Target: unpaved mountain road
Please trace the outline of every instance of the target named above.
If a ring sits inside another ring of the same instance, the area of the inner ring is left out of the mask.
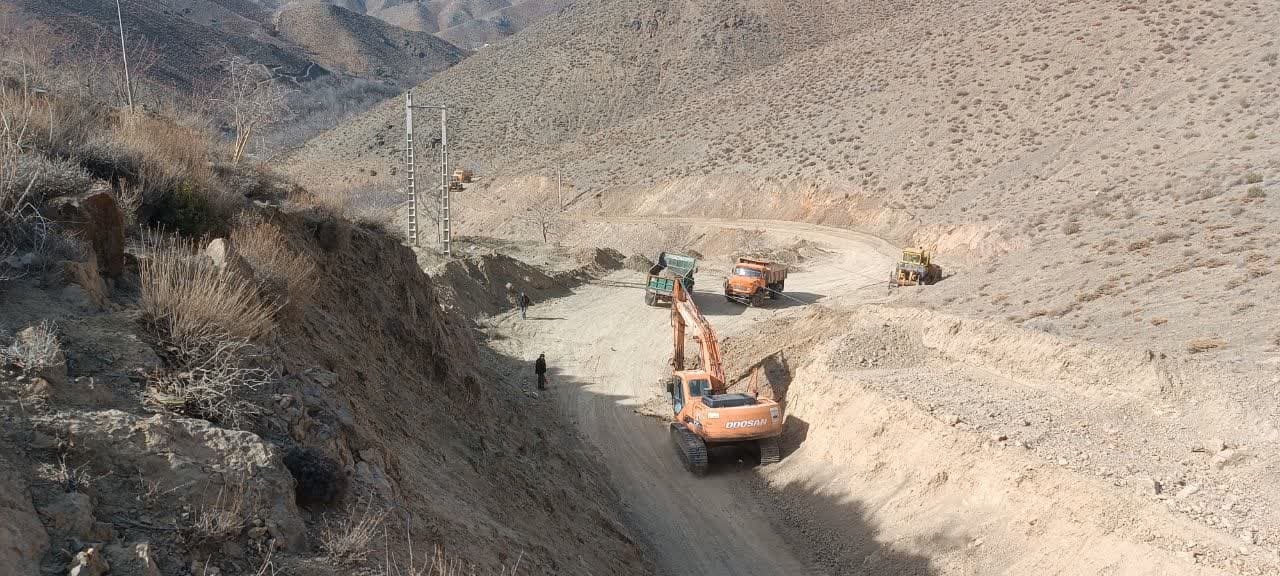
[[[721,462],[708,477],[696,478],[683,469],[671,446],[666,425],[655,419],[634,413],[635,408],[663,393],[659,379],[667,373],[670,345],[669,309],[645,307],[635,272],[620,272],[600,282],[580,287],[572,296],[533,305],[527,321],[510,314],[494,321],[503,337],[494,344],[502,353],[530,360],[545,352],[552,370],[550,399],[601,452],[613,483],[626,505],[628,522],[652,553],[661,575],[735,574],[740,575],[819,574],[805,558],[805,553],[790,546],[799,538],[781,533],[769,520],[778,514],[750,488],[756,474],[747,466]],[[700,276],[696,299],[723,338],[754,327],[767,328],[767,319],[780,308],[807,305],[837,296],[844,302],[871,301],[884,297],[884,282],[894,257],[894,246],[874,237],[845,230],[792,222],[661,219],[714,229],[759,229],[784,238],[802,237],[832,251],[826,257],[810,261],[788,279],[787,291],[805,294],[804,299],[772,301],[762,308],[748,308],[726,303],[719,292],[721,278],[711,270]],[[619,223],[643,223],[645,219],[618,219]]]

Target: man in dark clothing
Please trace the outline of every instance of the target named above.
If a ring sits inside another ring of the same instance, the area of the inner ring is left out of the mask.
[[[545,354],[540,354],[535,363],[535,372],[537,376],[537,384],[539,390],[546,390],[546,377],[545,375],[547,370],[545,358]]]
[[[531,301],[527,295],[521,290],[518,297],[518,304],[522,319],[522,320],[526,318],[527,310],[528,306],[531,304]]]

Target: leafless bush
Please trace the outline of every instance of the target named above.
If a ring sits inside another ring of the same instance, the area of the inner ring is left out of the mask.
[[[201,350],[212,344],[228,341],[245,342],[267,334],[273,327],[274,307],[261,301],[251,282],[214,266],[205,256],[197,255],[193,243],[175,238],[148,238],[151,253],[142,259],[140,270],[142,305],[145,320],[157,336],[181,350]]]
[[[366,504],[363,513],[352,509],[340,519],[333,522],[327,522],[321,534],[321,546],[330,559],[349,565],[363,563],[373,550],[375,539],[383,529],[383,525],[387,515],[386,510],[375,510],[371,504]]]
[[[14,174],[4,182],[5,188],[0,193],[6,200],[0,204],[30,203],[37,206],[42,204],[45,199],[88,190],[92,183],[92,177],[78,164],[68,160],[33,154],[23,154],[16,157],[12,167]]]
[[[253,392],[270,383],[273,375],[266,370],[249,364],[247,343],[235,340],[212,341],[197,349],[190,349],[178,356],[175,368],[152,373],[148,378],[147,399],[149,403],[185,415],[237,427],[242,425],[250,418],[263,412],[259,406],[246,398]]]
[[[213,100],[221,105],[231,125],[233,136],[233,144],[230,156],[232,163],[239,162],[258,131],[276,122],[288,112],[288,104],[285,90],[276,82],[270,69],[263,65],[238,57],[234,57],[223,61],[226,77]]]
[[[1261,199],[1266,198],[1267,194],[1261,187],[1255,185],[1248,188],[1246,192],[1246,197],[1252,199]]]
[[[0,357],[5,364],[14,365],[28,372],[38,371],[65,363],[61,345],[56,333],[56,326],[46,319],[22,332],[10,346],[0,351]]]
[[[1061,226],[1061,230],[1063,234],[1068,235],[1073,235],[1081,231],[1081,226],[1078,222],[1070,221],[1065,223]]]

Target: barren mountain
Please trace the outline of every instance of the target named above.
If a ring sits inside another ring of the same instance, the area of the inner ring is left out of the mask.
[[[925,2],[815,2],[798,5],[764,2],[580,2],[421,85],[418,97],[466,107],[453,136],[455,161],[474,167],[486,182],[459,199],[459,231],[495,229],[518,235],[530,232],[521,220],[501,215],[554,198],[554,164],[563,165],[570,209],[580,213],[669,214],[720,216],[768,215],[862,228],[902,243],[938,249],[946,266],[965,272],[916,298],[923,303],[1067,334],[1102,338],[1168,352],[1274,351],[1278,329],[1258,318],[1277,317],[1276,277],[1278,141],[1277,2],[1243,2],[1213,7],[1152,1],[1131,3],[1006,1],[945,7]],[[392,102],[312,142],[293,162],[295,174],[320,180],[382,183],[390,194],[399,183],[400,103]],[[868,279],[885,278],[886,270],[867,270]]]
[[[302,84],[335,73],[398,83],[414,83],[459,61],[466,53],[429,35],[403,30],[375,18],[334,7],[303,6],[281,11],[275,1],[222,0],[213,3],[182,0],[123,3],[123,16],[136,69],[161,82],[187,91],[217,78],[221,61],[235,55],[270,66],[278,76]],[[20,10],[76,41],[84,54],[114,55],[118,48],[115,3],[101,0],[16,1]]]
[[[382,19],[404,29],[434,33],[463,48],[474,50],[518,32],[536,19],[556,12],[570,3],[566,0],[430,0],[424,2],[416,0],[309,0],[313,2],[327,2]]]
[[[303,49],[319,63],[329,69],[359,76],[386,78],[423,79],[460,61],[467,54],[452,44],[427,33],[401,29],[374,18],[333,5],[312,5],[287,8],[276,17],[276,25],[280,35]]]

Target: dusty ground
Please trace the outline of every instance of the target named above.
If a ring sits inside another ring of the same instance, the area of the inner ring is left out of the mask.
[[[1257,404],[1273,375],[1200,380],[1214,368],[1183,357],[1150,357],[1145,351],[1093,344],[1011,326],[901,306],[911,291],[888,295],[883,284],[861,281],[888,268],[894,249],[880,240],[842,230],[768,221],[684,222],[709,244],[746,228],[765,231],[766,244],[808,238],[828,253],[811,258],[787,283],[795,299],[752,310],[723,303],[713,270],[702,273],[698,299],[725,342],[731,376],[763,365],[789,407],[784,462],[766,470],[723,458],[710,478],[694,479],[680,467],[659,416],[665,408],[659,382],[669,354],[668,311],[642,305],[638,273],[624,270],[533,308],[528,321],[507,315],[494,318],[490,346],[526,361],[545,351],[553,368],[553,388],[545,397],[599,449],[627,506],[627,520],[653,552],[661,573],[966,574],[1015,573],[1094,574],[1269,574],[1277,570],[1276,493],[1266,480],[1277,464],[1267,450],[1274,415]],[[646,241],[620,224],[612,237],[620,243]],[[1241,418],[1261,425],[1247,430],[1237,425]]]

